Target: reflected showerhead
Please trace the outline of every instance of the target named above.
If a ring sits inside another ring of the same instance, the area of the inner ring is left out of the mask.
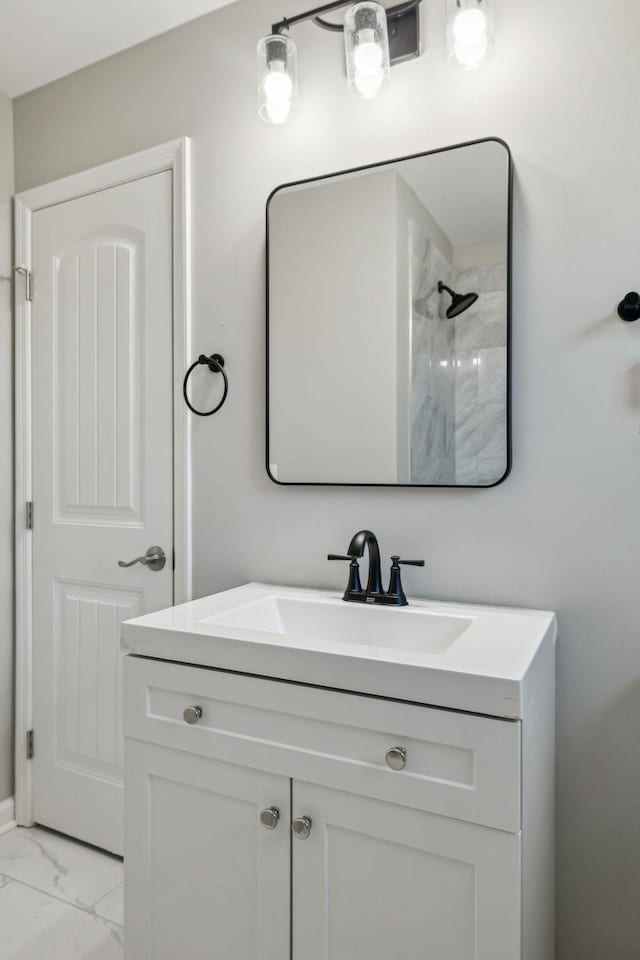
[[[445,284],[439,281],[438,286],[439,293],[445,291],[450,294],[452,301],[446,312],[447,319],[452,319],[458,316],[464,312],[476,302],[478,298],[478,294],[472,292],[464,294],[458,294]]]

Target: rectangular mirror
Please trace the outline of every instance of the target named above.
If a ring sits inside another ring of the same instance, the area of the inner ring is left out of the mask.
[[[512,179],[510,152],[502,141],[489,139],[278,187],[267,203],[267,469],[273,481],[284,484],[412,485],[485,487],[501,483],[510,467],[509,404],[511,185]]]

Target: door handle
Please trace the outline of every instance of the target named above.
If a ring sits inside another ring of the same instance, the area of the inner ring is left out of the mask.
[[[163,569],[166,563],[166,556],[164,550],[158,546],[152,546],[147,550],[145,555],[134,559],[131,561],[118,561],[119,567],[127,568],[139,563],[148,567],[153,571],[159,571]]]

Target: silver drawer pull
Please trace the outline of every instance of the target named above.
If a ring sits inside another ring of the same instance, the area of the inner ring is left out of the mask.
[[[293,820],[292,825],[292,829],[295,836],[299,839],[305,840],[310,836],[312,824],[311,818],[304,816]]]
[[[203,714],[202,708],[197,705],[191,705],[186,708],[183,713],[184,720],[190,725],[196,725],[201,718]]]
[[[401,747],[394,747],[386,752],[386,762],[389,768],[395,771],[403,770],[406,766],[407,758],[407,753],[405,748]]]
[[[271,830],[275,829],[278,824],[280,817],[280,810],[275,806],[262,810],[259,820],[265,829]]]

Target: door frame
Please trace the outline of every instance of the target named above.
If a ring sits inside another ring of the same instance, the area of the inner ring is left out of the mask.
[[[175,564],[174,569],[174,604],[182,603],[192,598],[191,529],[191,447],[190,422],[182,394],[182,379],[190,358],[191,302],[190,139],[183,137],[20,193],[14,197],[14,254],[16,267],[30,272],[32,263],[32,216],[36,211],[162,172],[172,172],[173,216],[173,442],[174,446],[173,499]],[[27,503],[32,500],[32,427],[31,372],[32,311],[23,276],[19,271],[16,277],[14,309],[15,325],[14,349],[15,383],[15,633],[16,640],[15,705],[15,819],[20,826],[33,825],[33,791],[30,762],[27,756],[27,740],[33,717],[32,628],[33,586],[32,579],[32,531],[27,528]]]

